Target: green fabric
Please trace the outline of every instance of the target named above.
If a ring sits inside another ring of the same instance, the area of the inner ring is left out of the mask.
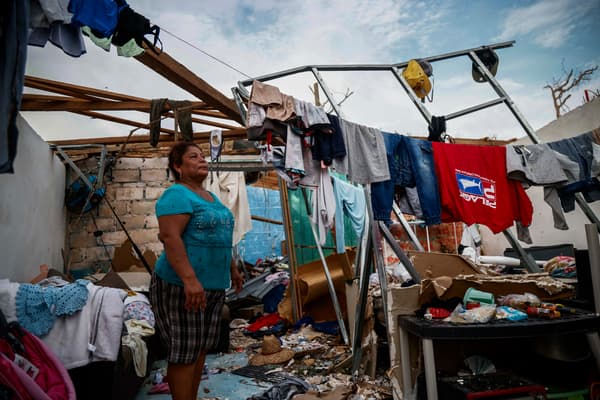
[[[301,189],[291,190],[288,189],[288,194],[292,228],[293,234],[293,241],[296,247],[295,248],[296,259],[299,267],[300,266],[320,259],[313,234],[311,229],[307,210]],[[358,241],[351,222],[348,218],[344,217],[344,223],[346,234],[346,246],[356,246]],[[328,231],[326,243],[323,247],[323,252],[325,256],[335,253],[335,246],[334,235]],[[306,191],[308,204],[310,208],[311,200],[310,191]],[[310,246],[313,248],[306,248]]]

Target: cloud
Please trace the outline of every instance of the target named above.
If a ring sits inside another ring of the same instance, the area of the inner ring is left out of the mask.
[[[548,1],[541,0],[529,6],[513,9],[508,12],[502,23],[502,31],[499,36],[498,40],[506,40],[519,35],[530,36],[535,43],[545,48],[558,48],[570,39],[575,28],[584,22],[584,18],[597,4],[593,1],[564,0]]]

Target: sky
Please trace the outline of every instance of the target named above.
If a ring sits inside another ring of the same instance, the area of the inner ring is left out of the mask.
[[[486,0],[463,1],[365,0],[221,0],[217,1],[179,0],[173,2],[150,0],[129,0],[130,7],[160,26],[164,51],[228,96],[238,81],[305,65],[348,64],[390,64],[513,40],[514,46],[496,51],[500,59],[496,77],[535,131],[555,119],[550,91],[544,86],[563,76],[565,68],[580,71],[600,63],[599,0]],[[43,48],[28,46],[26,74],[148,98],[195,99],[192,95],[179,88],[134,59],[119,57],[113,47],[108,53],[85,38],[87,53],[78,58],[70,57],[49,43]],[[427,136],[427,124],[390,72],[323,72],[323,77],[338,103],[351,93],[340,106],[345,119],[386,131],[418,136]],[[424,104],[433,115],[445,115],[498,97],[490,85],[472,81],[470,61],[467,56],[433,63],[433,101]],[[45,140],[116,136],[126,136],[132,127],[62,112],[28,112],[23,115]],[[526,135],[506,106],[499,105],[447,121],[447,132],[453,137],[508,139]],[[285,93],[307,101],[315,100],[310,88],[314,82],[312,74],[305,73],[270,81]],[[600,90],[600,70],[574,93],[567,104],[572,110],[583,103],[583,89]],[[117,112],[118,116],[147,122],[147,113]],[[234,67],[238,72],[214,60],[203,51]],[[206,127],[194,125],[195,131],[207,131]]]

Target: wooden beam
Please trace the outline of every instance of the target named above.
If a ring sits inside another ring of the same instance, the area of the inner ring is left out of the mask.
[[[42,90],[59,93],[72,95],[75,97],[79,97],[83,96],[88,99],[97,100],[91,97],[123,101],[147,101],[147,99],[119,93],[97,89],[89,87],[77,85],[30,76],[26,76],[24,82],[25,86]]]
[[[183,89],[212,105],[219,110],[229,118],[241,124],[245,123],[241,118],[236,105],[234,101],[228,98],[194,73],[171,57],[164,51],[157,55],[151,50],[147,49],[144,53],[135,57],[139,61],[155,71]]]
[[[149,142],[149,135],[132,135],[128,140],[128,136],[114,137],[86,138],[82,139],[58,140],[48,141],[49,144],[58,145],[72,145],[99,144],[112,145],[126,143],[144,143]],[[230,140],[247,139],[246,128],[238,128],[236,129],[222,131],[222,136],[223,140]],[[194,133],[194,142],[204,143],[209,141],[211,132],[210,131]],[[161,135],[159,139],[160,146],[164,142],[172,142],[174,138],[170,135]]]
[[[94,118],[101,119],[109,121],[136,127],[141,128],[149,129],[149,124],[118,117],[101,113],[90,111],[71,111],[74,113],[87,116]],[[175,131],[170,129],[162,128],[161,126],[160,131],[171,135],[175,135]]]

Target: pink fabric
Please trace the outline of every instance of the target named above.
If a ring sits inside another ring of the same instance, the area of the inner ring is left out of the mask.
[[[31,333],[26,332],[22,339],[24,345],[26,349],[27,358],[36,366],[41,370],[35,380],[38,385],[47,393],[50,399],[57,400],[76,400],[76,396],[74,386],[68,372],[52,351],[41,340]]]
[[[14,393],[16,400],[30,400],[32,398],[27,389],[24,385],[19,376],[15,370],[20,368],[14,365],[10,359],[2,352],[0,350],[0,384],[9,387]]]
[[[50,349],[38,338],[29,332],[21,328],[19,329],[11,328],[11,333],[22,342],[25,352],[19,355],[26,359],[39,370],[36,377],[32,378],[14,363],[15,353],[6,340],[0,340],[0,355],[11,363],[11,367],[15,373],[13,378],[17,377],[27,390],[30,395],[28,398],[44,400],[76,400],[76,394],[72,381],[65,368]],[[14,381],[16,385],[19,381]]]

